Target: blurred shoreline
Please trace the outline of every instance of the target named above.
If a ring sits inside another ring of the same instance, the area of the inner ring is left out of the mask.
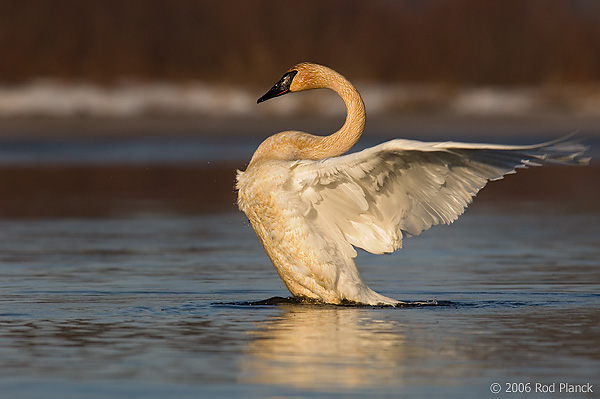
[[[59,81],[46,79],[18,85],[0,85],[0,120],[40,118],[55,119],[84,118],[101,119],[172,118],[226,118],[312,116],[329,117],[344,116],[346,111],[342,101],[331,91],[308,92],[297,96],[285,96],[257,107],[255,101],[268,87],[219,85],[197,82],[180,83],[170,82],[125,83],[114,85],[101,85],[90,82]],[[576,85],[552,85],[511,87],[491,86],[459,86],[453,85],[378,83],[357,82],[356,86],[364,99],[369,116],[383,116],[423,114],[462,117],[525,117],[529,115],[561,115],[567,117],[600,118],[600,86],[596,84]]]
[[[122,137],[257,137],[257,143],[271,134],[285,130],[301,130],[320,135],[327,135],[342,126],[346,113],[344,104],[336,94],[328,90],[311,91],[293,96],[285,96],[258,106],[255,101],[267,88],[236,87],[213,84],[139,83],[105,86],[89,83],[46,81],[13,86],[0,86],[0,139],[28,138],[32,139]],[[507,140],[521,139],[548,140],[578,131],[582,137],[600,138],[600,88],[596,86],[516,87],[455,87],[435,85],[388,85],[363,83],[357,85],[367,107],[367,125],[364,138],[406,138],[428,140]]]

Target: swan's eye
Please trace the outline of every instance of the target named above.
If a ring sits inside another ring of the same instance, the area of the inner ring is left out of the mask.
[[[296,75],[297,71],[293,71],[293,72],[286,73],[282,78],[282,79],[281,83],[282,87],[289,87],[291,84],[294,76]]]
[[[296,71],[292,71],[285,74],[284,74],[279,83],[280,83],[280,88],[283,90],[289,90],[293,79],[298,72]]]
[[[277,97],[290,92],[290,88],[293,79],[298,72],[299,71],[293,71],[285,73],[282,77],[267,93],[257,100],[257,104],[267,100],[271,98]]]

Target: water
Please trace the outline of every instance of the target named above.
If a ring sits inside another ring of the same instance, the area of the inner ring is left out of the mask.
[[[401,308],[314,305],[285,300],[260,301],[289,295],[244,217],[231,204],[205,202],[196,208],[180,203],[180,196],[199,200],[214,194],[203,185],[190,189],[190,179],[176,180],[182,171],[208,174],[198,181],[213,182],[213,168],[161,170],[160,180],[148,180],[139,170],[158,164],[186,164],[194,151],[215,160],[230,147],[226,142],[211,141],[207,148],[200,141],[187,139],[178,141],[123,141],[88,147],[82,140],[56,154],[50,141],[20,148],[18,141],[7,141],[15,158],[8,164],[27,165],[39,161],[39,170],[3,168],[4,204],[0,220],[0,393],[6,398],[186,398],[209,397],[282,398],[374,398],[597,397],[600,385],[600,216],[593,172],[586,172],[587,190],[548,189],[539,196],[489,200],[504,191],[513,192],[517,176],[487,187],[463,216],[452,226],[439,226],[405,242],[402,250],[388,257],[360,253],[357,262],[369,286],[387,296],[410,301],[437,301],[437,305]],[[560,392],[560,383],[593,384],[593,394]],[[47,174],[58,159],[72,166]],[[110,169],[116,162],[125,159],[136,165]],[[582,185],[572,173],[561,182]],[[218,179],[233,178],[233,170],[226,169]],[[555,394],[534,392],[554,385]],[[49,209],[65,202],[70,205],[58,212]],[[153,196],[167,187],[172,196]],[[491,393],[493,383],[500,384],[501,394]],[[220,188],[232,196],[232,182]],[[7,180],[20,170],[18,184]],[[541,177],[530,171],[516,175]],[[22,184],[37,188],[22,191]]]
[[[250,302],[288,295],[244,218],[239,213],[141,218],[4,220],[0,222],[0,291],[0,387],[6,396],[23,398],[186,397],[212,396],[227,397],[489,397],[491,383],[522,382],[592,384],[600,390],[600,320],[599,213],[555,214],[552,209],[522,204],[509,212],[501,206],[475,207],[452,226],[439,227],[406,241],[405,249],[391,256],[360,255],[358,261],[369,284],[383,294],[404,300],[438,300],[438,306],[399,308],[343,307],[285,303],[253,306]],[[559,397],[582,397],[564,393]]]
[[[148,164],[183,164],[201,161],[206,163],[239,161],[253,152],[257,146],[256,140],[240,139],[235,139],[225,148],[221,139],[213,139],[188,137],[184,138],[179,137],[175,140],[161,137],[139,139],[131,138],[126,139],[102,138],[96,137],[75,139],[71,138],[58,138],[27,140],[19,139],[5,139],[0,142],[0,165],[60,164],[97,165],[104,165],[114,163],[122,163],[143,165]]]

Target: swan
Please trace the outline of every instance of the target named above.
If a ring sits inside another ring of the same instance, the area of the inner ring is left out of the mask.
[[[292,67],[257,103],[289,93],[321,88],[332,89],[342,98],[347,109],[346,120],[339,131],[324,137],[297,131],[285,131],[269,137],[258,146],[245,171],[237,171],[238,207],[244,212],[283,282],[293,296],[334,304],[348,302],[370,305],[397,305],[403,302],[376,293],[363,281],[354,261],[357,247],[375,254],[386,254],[401,248],[403,237],[415,236],[437,224],[450,224],[461,215],[477,193],[491,180],[497,180],[521,167],[537,166],[544,162],[584,164],[590,160],[583,157],[586,146],[566,138],[531,146],[496,145],[450,142],[427,142],[397,139],[351,154],[344,155],[357,142],[365,127],[365,107],[361,96],[352,84],[340,74],[325,66],[305,62]]]

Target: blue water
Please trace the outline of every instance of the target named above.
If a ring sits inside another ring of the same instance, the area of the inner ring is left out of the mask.
[[[119,398],[436,398],[548,397],[567,398],[598,397],[600,386],[600,212],[597,206],[580,207],[582,198],[519,198],[495,202],[477,200],[454,225],[436,227],[404,242],[404,248],[393,255],[377,256],[361,252],[356,262],[370,287],[387,296],[408,301],[437,301],[437,305],[399,308],[336,306],[305,304],[283,299],[289,295],[242,213],[177,212],[176,206],[166,206],[163,211],[131,212],[132,207],[91,217],[44,218],[38,208],[45,198],[37,199],[35,217],[0,218],[0,398]],[[177,164],[211,162],[246,162],[262,138],[238,140],[183,137],[132,139],[3,139],[0,143],[0,165],[46,165]],[[560,383],[592,384],[594,393],[560,393]],[[534,392],[539,387],[556,384],[556,394]],[[121,186],[116,185],[111,198],[119,198]],[[490,392],[494,383],[500,384],[500,394]]]
[[[141,138],[104,138],[100,137],[92,138],[81,138],[13,139],[0,139],[0,165],[63,164],[104,165],[113,163],[142,164],[178,164],[194,162],[229,162],[241,160],[248,158],[258,146],[260,139],[244,138],[236,137],[226,141],[218,138],[192,137],[178,137],[174,139],[167,137]]]
[[[406,241],[404,249],[390,256],[359,255],[358,264],[370,286],[387,296],[405,300],[437,300],[439,305],[408,308],[343,307],[282,302],[260,305],[251,303],[288,294],[241,213],[187,216],[171,215],[94,219],[0,220],[0,393],[6,398],[151,398],[244,397],[248,398],[347,397],[425,398],[549,397],[540,393],[492,394],[489,387],[497,381],[505,391],[509,383],[551,383],[594,384],[595,394],[555,394],[559,397],[595,397],[600,390],[600,212],[557,213],[549,204],[520,203],[473,206],[455,225],[438,227]]]
[[[208,137],[190,135],[171,137],[165,132],[163,136],[147,137],[104,137],[100,136],[90,137],[85,136],[61,138],[52,137],[44,138],[0,138],[0,165],[65,164],[104,165],[114,163],[125,164],[165,164],[235,162],[246,163],[261,141],[277,130],[273,130],[268,134],[241,136],[226,135],[222,138],[215,134]],[[541,137],[530,137],[521,135],[475,136],[447,133],[428,133],[423,139],[417,134],[411,134],[409,138],[430,141],[454,140],[459,141],[526,145],[558,138],[570,132],[547,134]],[[578,135],[590,148],[587,154],[597,160],[600,155],[600,132],[585,132]],[[362,138],[350,152],[358,151],[394,138],[384,135],[370,134]]]

